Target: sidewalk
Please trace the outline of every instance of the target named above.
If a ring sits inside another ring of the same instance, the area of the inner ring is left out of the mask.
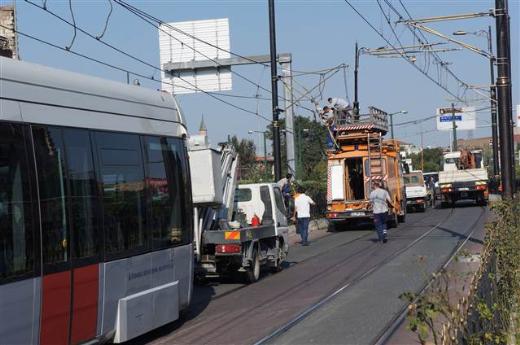
[[[312,241],[318,239],[327,235],[328,225],[328,221],[323,218],[318,219],[311,219],[309,226],[309,233],[308,237],[309,241]],[[298,244],[301,240],[300,235],[296,233],[296,225],[289,225],[289,245],[293,245]]]

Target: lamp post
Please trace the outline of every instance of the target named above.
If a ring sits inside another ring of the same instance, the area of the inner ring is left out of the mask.
[[[400,111],[388,114],[390,117],[391,136],[391,139],[394,139],[394,132],[393,119],[393,115],[402,114],[406,114],[409,112],[405,110],[402,110]]]
[[[267,177],[267,154],[266,141],[266,137],[267,131],[261,131],[253,130],[249,130],[248,133],[251,134],[255,133],[259,133],[263,134],[263,140],[264,158],[264,173]]]
[[[468,32],[461,30],[456,31],[452,34],[459,36],[465,35],[486,36],[488,44],[488,48],[490,68],[490,72],[491,82],[490,86],[491,106],[492,137],[493,165],[493,172],[496,177],[499,173],[499,163],[498,140],[497,117],[497,102],[495,81],[494,70],[494,65],[496,61],[496,57],[493,55],[492,44],[492,39],[491,26],[489,26],[487,31],[485,30],[481,30],[474,32]]]

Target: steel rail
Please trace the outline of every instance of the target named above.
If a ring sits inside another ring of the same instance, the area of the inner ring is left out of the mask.
[[[405,319],[408,311],[408,304],[406,304],[398,315],[391,320],[375,338],[374,345],[382,345],[386,343],[397,330]],[[472,236],[476,230],[474,226],[481,219],[485,212],[485,207],[481,206],[481,213],[474,223],[470,227],[470,231],[466,232],[466,237],[457,244],[450,255],[449,259],[435,272],[438,273],[446,269],[449,265],[457,256],[461,250]],[[436,281],[436,277],[433,277],[419,290],[418,295],[419,296],[425,293],[432,285]],[[416,302],[418,297],[413,301]]]
[[[302,312],[285,324],[266,336],[255,342],[254,345],[258,345],[265,344],[271,340],[281,335],[309,316],[309,315],[332,300],[348,288],[358,283],[376,271],[384,266],[392,260],[416,245],[418,243],[430,234],[437,229],[453,215],[455,208],[452,208],[447,216],[441,221],[406,246],[394,252],[385,258],[380,262],[375,264],[358,277],[352,280],[347,282],[319,301],[308,307]]]

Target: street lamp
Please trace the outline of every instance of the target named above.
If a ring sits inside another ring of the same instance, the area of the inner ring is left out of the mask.
[[[473,32],[468,32],[461,30],[454,31],[452,35],[460,36],[469,35],[482,36],[486,36],[488,44],[488,53],[490,65],[490,75],[491,81],[490,90],[491,102],[492,142],[493,158],[494,156],[493,165],[493,172],[495,176],[499,174],[498,145],[497,113],[497,102],[495,82],[494,71],[494,66],[496,59],[493,54],[492,47],[492,39],[491,26],[489,26],[487,31],[485,30],[481,30]]]
[[[394,139],[394,132],[393,119],[393,115],[402,114],[406,114],[409,112],[405,110],[402,110],[400,111],[388,114],[388,116],[390,116],[391,135],[391,139]]]
[[[264,157],[264,174],[267,175],[267,157],[266,138],[266,133],[267,135],[268,131],[261,131],[253,130],[249,130],[248,133],[251,134],[255,133],[259,133],[263,134],[263,139]]]

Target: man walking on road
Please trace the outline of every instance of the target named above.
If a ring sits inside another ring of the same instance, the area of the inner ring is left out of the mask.
[[[295,198],[295,208],[293,217],[296,221],[297,231],[300,235],[302,239],[302,246],[308,246],[308,230],[310,219],[310,206],[316,204],[310,197],[306,195],[304,190],[300,185],[298,188],[298,194]]]
[[[386,244],[387,240],[387,225],[386,225],[388,214],[389,207],[393,208],[392,201],[389,194],[386,190],[382,188],[382,182],[373,182],[373,189],[369,196],[372,206],[374,218],[374,222],[378,237],[379,240]]]

